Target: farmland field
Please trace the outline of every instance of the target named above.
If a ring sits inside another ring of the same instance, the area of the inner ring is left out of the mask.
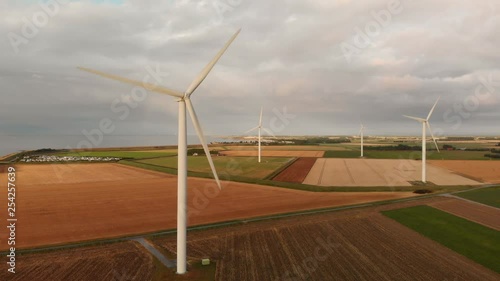
[[[429,161],[430,164],[447,169],[466,176],[472,178],[485,182],[492,183],[500,183],[500,161],[489,160],[485,161],[466,161],[468,162],[460,161]]]
[[[408,202],[357,210],[345,211],[289,218],[230,227],[192,232],[188,233],[188,253],[191,258],[196,259],[207,257],[217,261],[216,280],[404,280],[498,280],[499,275],[447,248],[378,213],[378,210],[391,209],[404,206],[420,204],[416,202]],[[169,251],[175,251],[175,235],[165,237],[153,238],[153,242]],[[434,198],[424,202],[433,202],[443,199]]]
[[[124,242],[108,245],[87,247],[61,251],[23,255],[18,258],[16,264],[16,273],[14,274],[7,272],[5,264],[0,267],[0,280],[19,281],[34,280],[149,280],[153,280],[155,273],[160,265],[154,262],[150,254],[138,244],[131,242]]]
[[[417,181],[421,180],[421,162],[413,160],[370,159],[351,159],[321,158],[316,161],[303,183],[305,184],[325,186],[410,186],[409,181]],[[438,185],[475,185],[480,184],[479,182],[454,174],[444,169],[428,165],[427,168],[428,181]]]
[[[316,158],[299,158],[291,165],[277,175],[273,180],[280,181],[298,183],[302,183],[313,166],[316,161]]]
[[[497,260],[500,255],[500,236],[498,231],[428,206],[416,206],[408,208],[387,211],[382,213],[387,216],[435,241],[499,273],[500,273],[500,265]]]
[[[291,160],[291,158],[275,157],[267,157],[263,159],[261,163],[257,163],[257,158],[253,157],[229,157],[221,156],[212,158],[217,171],[222,174],[230,176],[239,176],[253,178],[263,178],[267,176],[277,169]],[[211,174],[209,163],[205,156],[188,156],[188,170],[191,171],[207,173]],[[136,162],[172,168],[176,169],[177,165],[177,157],[165,157],[163,158],[159,158],[143,160],[139,160]]]
[[[457,196],[484,204],[492,206],[498,208],[500,208],[500,186],[496,186],[496,187],[485,188],[456,194]]]
[[[452,214],[466,219],[486,226],[500,231],[500,209],[490,207],[475,203],[463,200],[452,198],[447,199],[449,200],[445,200],[431,204],[429,204],[430,206]]]
[[[427,159],[430,160],[487,160],[491,159],[483,156],[488,152],[483,151],[462,151],[458,150],[454,151],[449,151],[443,150],[439,153],[431,150],[432,151],[427,151]],[[379,159],[421,159],[421,151],[390,150],[386,151],[372,150],[368,150],[365,146],[364,155],[366,158]],[[333,158],[357,158],[361,155],[359,149],[348,151],[327,151],[324,157]]]
[[[324,151],[305,151],[293,150],[289,151],[279,150],[264,150],[260,152],[262,157],[323,157]],[[246,150],[240,150],[242,151],[234,150],[229,150],[225,151],[220,151],[219,154],[225,156],[237,156],[258,157],[258,151]]]
[[[68,166],[63,164],[51,165],[17,165],[18,170],[17,217],[24,225],[17,230],[17,247],[24,248],[41,246],[158,231],[176,228],[177,177],[171,175],[148,171],[144,171],[144,176],[123,176],[131,167],[114,164],[74,164],[63,178],[69,182],[54,182],[59,166]],[[222,183],[223,188],[220,192],[212,179],[189,178],[188,207],[189,226],[296,211],[357,204],[416,196],[410,192],[347,192],[319,193],[224,181]],[[0,189],[0,204],[7,206],[7,189]],[[98,175],[104,171],[109,180],[102,181],[91,175]],[[31,176],[37,173],[36,168],[44,169],[41,177]],[[0,241],[5,241],[7,232],[0,232]],[[0,220],[6,221],[6,211],[0,214]],[[4,250],[8,244],[2,243],[0,249]],[[138,168],[132,168],[133,173],[138,173]],[[2,181],[7,175],[3,173]]]

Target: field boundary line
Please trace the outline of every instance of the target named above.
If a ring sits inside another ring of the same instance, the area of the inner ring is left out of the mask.
[[[496,210],[500,210],[500,208],[499,208],[485,204],[468,199],[460,197],[461,196],[456,196],[452,194],[446,193],[448,194],[441,194],[442,197],[445,197],[452,198],[460,200],[474,204],[479,205],[486,207],[492,208]]]

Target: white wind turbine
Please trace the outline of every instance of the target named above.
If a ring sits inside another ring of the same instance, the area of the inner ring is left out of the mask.
[[[422,182],[426,184],[426,127],[428,128],[431,135],[434,143],[438,152],[439,152],[439,148],[437,144],[436,140],[433,135],[429,120],[440,98],[441,97],[439,97],[431,109],[426,119],[415,117],[404,115],[403,116],[417,121],[421,123],[422,123]]]
[[[229,40],[224,46],[193,81],[184,93],[164,87],[130,79],[85,68],[79,67],[79,69],[111,79],[146,88],[146,89],[160,93],[169,95],[177,98],[179,111],[178,112],[178,189],[177,216],[177,274],[184,274],[186,271],[186,262],[187,264],[186,251],[187,221],[187,147],[186,106],[189,113],[195,129],[205,152],[217,185],[221,190],[221,185],[212,160],[204,135],[193,106],[191,102],[190,97],[203,81],[220,58],[239,33],[241,29],[239,29]]]
[[[361,156],[359,157],[364,157],[364,130],[365,128],[363,124],[361,122],[361,125],[360,130],[358,135],[360,136],[361,144]]]
[[[245,132],[245,134],[251,132],[255,130],[258,130],[258,161],[260,164],[261,160],[261,130],[263,130],[268,134],[274,136],[274,134],[266,128],[262,127],[262,121],[263,107],[261,107],[259,122],[258,126],[255,127]]]

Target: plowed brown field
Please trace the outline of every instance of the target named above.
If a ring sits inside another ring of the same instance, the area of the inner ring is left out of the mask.
[[[272,179],[278,181],[298,183],[302,183],[315,163],[317,158],[307,158],[303,157],[298,159],[291,165],[284,170]]]
[[[152,257],[143,247],[133,242],[125,242],[108,245],[89,247],[45,253],[23,255],[18,258],[16,264],[16,273],[14,274],[7,272],[6,263],[2,262],[0,274],[0,280],[19,281],[34,280],[32,281],[45,280],[109,280],[114,281],[121,280],[152,280],[154,271],[154,266]]]
[[[470,160],[466,161],[454,160],[432,160],[428,162],[435,166],[441,167],[463,175],[470,178],[475,179],[479,181],[491,183],[500,183],[500,161],[486,160]]]
[[[444,211],[477,223],[482,224],[486,226],[500,231],[500,209],[484,205],[466,201],[461,199],[449,198],[445,200],[434,203],[428,205],[440,209]]]
[[[209,257],[217,262],[216,280],[379,280],[499,280],[498,274],[431,240],[394,221],[379,214],[380,210],[423,204],[442,200],[442,198],[434,198],[429,200],[388,205],[380,207],[290,218],[219,229],[193,232],[188,235],[188,255],[196,259]],[[155,240],[157,244],[170,251],[175,251],[175,235]]]
[[[324,151],[292,151],[270,150],[261,150],[261,156],[266,157],[323,157]],[[225,156],[245,156],[247,157],[258,156],[258,151],[248,150],[228,150],[226,151],[220,151],[219,154]]]
[[[16,247],[22,248],[87,240],[171,229],[176,227],[177,180],[175,176],[146,171],[117,164],[83,164],[71,165],[71,169],[54,165],[18,165],[17,180],[17,210],[18,226]],[[220,192],[212,179],[189,178],[188,204],[189,208],[189,225],[195,225],[302,210],[356,204],[415,196],[408,192],[366,192],[354,193],[348,192],[318,193],[232,182],[223,182],[223,188]],[[7,188],[0,189],[0,205],[7,206]],[[57,171],[66,171],[61,180],[67,179],[70,183],[53,182]],[[7,238],[7,231],[0,231],[1,242]],[[0,212],[0,220],[6,221],[6,212]],[[37,174],[36,168],[40,168],[45,174]],[[0,249],[6,249],[7,243],[1,243]],[[107,181],[98,181],[101,174]],[[2,173],[2,182],[6,182],[5,177]]]

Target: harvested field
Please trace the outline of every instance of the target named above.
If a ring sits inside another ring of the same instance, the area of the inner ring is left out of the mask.
[[[340,150],[344,150],[345,148],[341,146],[331,145],[272,145],[266,146],[268,145],[262,145],[262,151],[316,151],[335,150],[339,149]],[[225,146],[222,148],[229,150],[234,150],[238,151],[245,150],[256,150],[256,146],[249,146],[251,145],[243,146]],[[343,145],[345,144],[340,144]]]
[[[323,186],[410,186],[409,181],[417,181],[421,180],[421,161],[403,159],[399,160],[385,159],[352,159],[322,158],[316,160],[315,164],[310,171],[303,183],[307,184]],[[457,175],[445,169],[427,165],[427,180],[438,185],[476,185],[480,184],[479,182]]]
[[[310,170],[313,166],[316,161],[316,158],[298,158],[295,162],[280,173],[272,179],[278,181],[298,183],[302,183],[305,179]]]
[[[452,171],[458,174],[463,175],[472,179],[479,181],[491,183],[500,183],[500,161],[486,160],[472,160],[468,161],[448,160],[432,160],[428,163]]]
[[[296,151],[268,150],[261,150],[261,157],[323,157],[324,151]],[[243,156],[258,157],[258,150],[228,150],[226,151],[220,151],[219,154],[223,156]]]
[[[124,280],[152,280],[155,270],[155,265],[150,254],[139,245],[134,242],[124,242],[113,244],[81,248],[54,252],[24,255],[17,258],[16,265],[16,273],[14,274],[7,272],[6,264],[2,263],[0,274],[0,280],[20,281],[31,280]]]
[[[429,205],[433,207],[452,214],[466,219],[486,226],[500,231],[500,209],[471,202],[466,201],[461,199],[449,198],[448,199],[430,204]]]
[[[50,165],[19,165],[17,195],[17,218],[22,224],[17,230],[17,247],[22,248],[79,241],[172,229],[176,227],[177,180],[175,176],[144,171],[143,177],[128,177],[114,181],[108,180],[122,176],[123,171],[128,171],[129,167],[123,167],[118,164],[100,164],[94,165],[80,164],[75,166],[68,175],[68,183],[53,183],[54,174],[47,173],[36,177],[29,175],[37,172],[35,168],[54,173]],[[346,205],[416,196],[409,192],[350,192],[318,193],[232,182],[222,182],[224,188],[220,192],[212,179],[189,178],[188,204],[189,208],[189,225],[195,225],[302,210]],[[0,189],[0,204],[6,205],[7,189]],[[80,174],[87,174],[93,181],[74,180]],[[107,181],[96,182],[99,172],[108,177]],[[7,236],[6,231],[1,231],[0,238],[3,242]],[[2,212],[0,218],[5,221],[6,213]],[[5,249],[8,244],[2,243],[0,249]],[[142,170],[133,169],[135,174]]]
[[[38,164],[16,165],[18,176],[18,182],[22,185],[45,185],[62,183],[66,184],[75,183],[85,183],[109,181],[129,180],[140,179],[149,179],[167,177],[172,176],[161,173],[113,163],[93,163],[91,164]]]
[[[354,210],[282,219],[225,228],[192,232],[188,234],[188,252],[190,257],[195,258],[209,257],[217,262],[216,280],[445,280],[498,280],[499,275],[494,272],[378,213],[378,210],[397,208],[442,200],[442,198],[433,198],[428,200]],[[170,251],[175,251],[175,235],[153,240],[159,245]]]

